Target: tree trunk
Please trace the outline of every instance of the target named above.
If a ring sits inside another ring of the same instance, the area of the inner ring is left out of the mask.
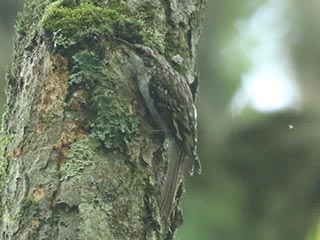
[[[175,231],[182,221],[181,211],[179,205],[182,189],[180,185],[174,212],[169,219],[160,219],[158,204],[161,190],[165,183],[167,163],[163,156],[163,142],[138,92],[135,80],[135,69],[129,62],[130,48],[113,38],[120,38],[132,43],[144,44],[160,52],[190,83],[194,92],[197,88],[197,77],[195,73],[195,54],[200,32],[201,12],[204,4],[203,0],[166,1],[147,0],[110,1],[104,0],[26,0],[23,12],[18,18],[14,52],[14,62],[7,77],[8,83],[8,103],[1,134],[0,191],[2,202],[0,209],[1,220],[0,225],[1,239],[62,239],[93,239],[172,239]]]

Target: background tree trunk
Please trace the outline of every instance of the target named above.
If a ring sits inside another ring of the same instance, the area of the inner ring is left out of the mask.
[[[162,160],[162,139],[153,130],[154,126],[137,91],[134,71],[129,62],[129,49],[121,43],[111,40],[114,36],[130,42],[143,44],[159,51],[192,84],[193,90],[197,89],[197,77],[194,73],[196,50],[200,31],[199,26],[202,16],[203,0],[168,1],[148,0],[109,1],[97,0],[86,1],[82,0],[28,0],[18,20],[14,51],[14,62],[8,75],[8,105],[3,124],[1,141],[0,192],[2,201],[0,230],[2,239],[171,239],[182,218],[178,205],[171,218],[166,221],[159,219],[158,199],[165,180],[166,162]]]

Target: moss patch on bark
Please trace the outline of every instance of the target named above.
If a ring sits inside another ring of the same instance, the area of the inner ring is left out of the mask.
[[[109,3],[98,3],[94,1],[81,1],[77,5],[76,3],[66,4],[66,0],[60,0],[50,5],[46,11],[42,21],[42,27],[53,35],[53,40],[56,50],[62,51],[71,47],[80,47],[96,41],[102,41],[111,37],[118,37],[134,43],[143,43],[161,51],[164,49],[164,37],[156,29],[156,18],[149,14],[146,16],[139,15],[139,9],[135,10],[130,10],[129,6],[119,1],[112,1]]]

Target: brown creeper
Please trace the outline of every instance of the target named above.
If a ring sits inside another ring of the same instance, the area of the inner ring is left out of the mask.
[[[133,62],[137,73],[137,80],[139,89],[145,103],[153,119],[156,123],[164,132],[166,138],[169,142],[168,156],[169,160],[168,170],[166,182],[161,196],[160,205],[160,212],[162,216],[169,216],[172,206],[178,182],[181,169],[183,164],[188,161],[187,166],[191,166],[190,172],[195,171],[200,174],[201,168],[197,153],[197,117],[192,94],[189,86],[187,82],[178,72],[173,69],[165,58],[155,51],[142,45],[134,44],[129,44],[136,52]]]

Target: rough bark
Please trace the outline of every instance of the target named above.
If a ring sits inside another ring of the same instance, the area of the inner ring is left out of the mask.
[[[172,239],[175,231],[182,221],[181,211],[178,203],[170,219],[160,219],[158,205],[160,193],[165,181],[167,163],[163,156],[162,138],[149,116],[135,85],[135,72],[128,59],[130,49],[119,42],[113,41],[113,37],[150,46],[163,54],[181,74],[187,78],[195,92],[197,88],[197,78],[195,68],[196,49],[200,32],[201,12],[204,2],[200,0],[169,1],[149,0],[110,1],[100,0],[26,0],[24,9],[17,22],[17,35],[14,48],[14,62],[8,75],[8,103],[1,134],[0,191],[2,204],[0,210],[1,218],[0,227],[1,239],[96,239]],[[179,204],[182,191],[181,186],[177,198]]]

